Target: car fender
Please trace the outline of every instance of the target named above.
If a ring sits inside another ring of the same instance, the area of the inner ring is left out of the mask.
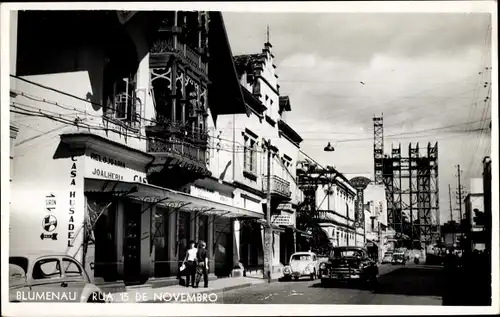
[[[80,302],[85,302],[89,301],[90,298],[93,293],[101,294],[102,297],[101,298],[105,299],[107,301],[106,297],[104,297],[104,295],[99,287],[98,287],[93,284],[87,283],[84,288],[83,287],[82,294],[80,300]]]

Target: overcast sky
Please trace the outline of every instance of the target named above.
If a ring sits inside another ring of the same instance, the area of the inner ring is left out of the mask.
[[[484,101],[489,92],[490,73],[484,67],[491,67],[491,38],[489,14],[433,13],[408,13],[388,14],[376,13],[231,13],[223,14],[234,55],[260,52],[266,39],[266,25],[270,27],[270,36],[281,87],[281,95],[290,95],[292,111],[287,118],[288,123],[304,138],[301,149],[323,164],[335,165],[343,173],[373,173],[373,115],[384,114],[385,150],[388,155],[392,144],[402,142],[403,154],[408,157],[408,142],[420,142],[420,147],[426,147],[428,141],[439,143],[439,173],[441,223],[449,219],[448,183],[456,187],[456,165],[460,164],[464,173],[463,182],[469,192],[469,177],[481,177],[481,159],[490,154],[491,132],[480,128],[488,126],[492,107]],[[335,148],[335,152],[322,152],[329,140]]]

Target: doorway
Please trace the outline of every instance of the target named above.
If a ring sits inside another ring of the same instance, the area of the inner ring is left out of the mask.
[[[141,250],[140,246],[141,242],[141,204],[128,202],[124,204],[125,231],[124,256],[124,279],[125,283],[132,284],[140,283],[141,279],[140,272],[141,274],[141,260],[140,256]]]

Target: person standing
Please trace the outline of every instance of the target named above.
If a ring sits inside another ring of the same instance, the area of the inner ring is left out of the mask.
[[[201,278],[201,275],[203,275],[204,283],[204,287],[207,288],[208,286],[208,269],[209,271],[208,262],[208,252],[206,248],[206,244],[203,240],[198,243],[197,256],[196,254],[197,260],[197,273],[196,286],[197,288]]]
[[[188,248],[184,262],[186,274],[186,282],[185,286],[188,287],[190,286],[190,281],[192,287],[195,287],[196,261],[197,263],[197,248],[195,248],[195,243],[191,241],[188,246]]]

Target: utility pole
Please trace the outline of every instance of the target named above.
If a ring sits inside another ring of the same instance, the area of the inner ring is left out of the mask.
[[[449,184],[449,199],[450,217],[450,223],[453,227],[452,230],[452,237],[454,244],[455,242],[455,227],[453,223],[453,213],[451,195],[451,185]]]
[[[456,194],[458,199],[459,213],[459,222],[460,220],[459,229],[461,240],[463,237],[464,231],[463,224],[463,210],[462,208],[464,191],[461,182],[461,173],[464,172],[460,169],[460,165],[457,165],[457,174],[458,186]]]
[[[458,185],[457,192],[459,209],[459,216],[460,224],[462,224],[463,217],[462,208],[462,203],[463,203],[462,199],[463,191],[463,187],[461,184],[461,176],[462,170],[460,169],[460,165],[457,165],[457,171]]]
[[[267,198],[266,223],[264,235],[264,278],[267,278],[269,284],[271,281],[272,265],[273,251],[272,240],[273,230],[271,226],[271,140],[269,139],[266,144],[267,154]]]

